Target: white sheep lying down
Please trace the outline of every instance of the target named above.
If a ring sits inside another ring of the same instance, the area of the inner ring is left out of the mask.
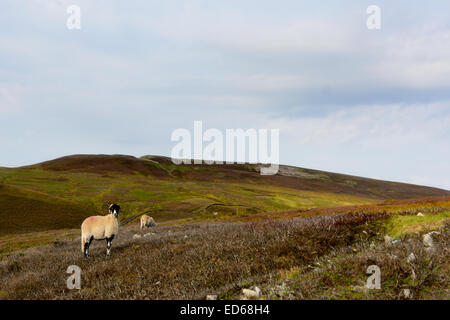
[[[145,227],[156,227],[157,225],[153,218],[147,215],[142,215],[140,219],[140,228],[143,229]]]
[[[83,253],[86,258],[89,258],[89,246],[93,240],[106,240],[107,244],[107,248],[106,255],[109,256],[110,254],[110,250],[112,245],[112,241],[118,233],[119,227],[119,216],[120,206],[116,204],[111,204],[109,208],[110,215],[102,216],[93,216],[86,218],[83,222],[81,226],[81,248]]]

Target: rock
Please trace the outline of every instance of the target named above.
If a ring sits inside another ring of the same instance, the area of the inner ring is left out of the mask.
[[[148,237],[154,234],[155,233],[150,233],[152,232],[148,233],[147,233],[142,236],[144,237]]]
[[[384,236],[385,244],[388,246],[399,244],[401,241],[401,240],[393,238],[388,235],[386,235]]]
[[[140,239],[142,236],[138,234],[134,234],[133,237],[133,239]]]
[[[206,300],[217,300],[218,296],[216,295],[207,295],[206,298]]]
[[[416,215],[422,217],[424,216],[424,214],[420,212]]]
[[[393,240],[394,240],[393,238],[387,235],[384,236],[385,244],[387,245],[391,245]]]
[[[251,287],[254,289],[242,289],[242,293],[244,298],[247,299],[256,299],[260,298],[261,294],[261,292],[260,288],[255,286],[256,287]]]
[[[412,298],[412,294],[410,290],[411,289],[403,289],[402,294],[402,296],[406,299],[410,299]]]
[[[213,212],[213,215],[216,216],[218,215],[218,212]]]
[[[376,246],[374,242],[371,242],[370,247],[372,249],[376,248]]]
[[[424,246],[428,247],[432,247],[434,246],[433,235],[437,235],[441,233],[434,231],[429,233],[428,233],[423,236],[423,242]]]
[[[186,235],[185,234],[184,239],[187,239],[189,237]]]
[[[412,253],[408,256],[407,261],[408,263],[412,263],[416,261],[416,255],[415,257],[414,253]]]

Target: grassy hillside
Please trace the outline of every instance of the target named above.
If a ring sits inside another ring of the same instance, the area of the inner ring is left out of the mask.
[[[80,225],[84,216],[95,213],[95,211],[79,204],[60,198],[21,188],[2,185],[0,183],[0,236],[8,234],[51,230],[55,229],[72,228]]]
[[[79,246],[79,238],[60,241],[0,260],[0,298],[7,299],[204,299],[207,294],[216,294],[221,299],[239,298],[241,289],[256,285],[262,289],[263,298],[282,299],[401,299],[405,289],[410,290],[414,299],[448,299],[450,294],[448,275],[450,269],[448,245],[450,233],[449,222],[450,197],[434,201],[396,202],[385,208],[374,205],[355,207],[349,213],[329,215],[327,208],[314,217],[283,220],[270,220],[242,223],[203,223],[162,226],[152,229],[150,236],[135,239],[134,235],[141,233],[136,223],[122,228],[113,246],[111,258],[105,258],[105,242],[93,242],[91,261],[84,261]],[[379,265],[382,271],[382,290],[364,290],[368,265]],[[81,290],[66,290],[66,267],[75,264],[83,269]],[[435,245],[433,250],[426,250],[422,242],[423,233],[437,228],[440,232],[434,237]],[[385,244],[384,235],[402,234],[395,244]],[[409,229],[413,219],[420,228]],[[423,217],[413,214],[416,209],[424,213]],[[412,252],[416,257],[414,261],[407,261]]]
[[[107,176],[113,173],[121,175],[139,175],[149,178],[183,181],[261,184],[299,190],[307,190],[359,196],[380,199],[401,199],[449,195],[450,191],[434,188],[408,184],[384,181],[321,171],[281,165],[277,175],[269,176],[263,176],[259,174],[260,165],[245,164],[241,165],[174,165],[169,158],[158,156],[145,156],[137,158],[131,156],[117,155],[75,155],[49,161],[27,168],[58,172],[73,172],[98,174]]]
[[[83,218],[94,213],[105,214],[109,203],[118,202],[123,207],[122,218],[130,217],[150,209],[154,217],[160,222],[177,220],[181,222],[211,219],[239,219],[263,213],[290,209],[305,210],[313,208],[365,204],[371,204],[383,200],[446,195],[450,193],[440,189],[369,179],[300,168],[281,166],[278,174],[274,176],[260,176],[258,165],[174,165],[169,158],[153,156],[138,158],[120,155],[75,155],[20,168],[0,168],[0,220],[1,234],[79,227]]]

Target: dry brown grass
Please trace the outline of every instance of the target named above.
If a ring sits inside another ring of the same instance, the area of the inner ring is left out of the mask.
[[[94,243],[92,247],[92,258],[88,261],[83,260],[78,239],[59,241],[53,244],[3,259],[0,266],[0,284],[3,299],[187,299],[204,298],[206,294],[237,290],[252,278],[262,281],[278,270],[287,270],[295,266],[308,264],[320,257],[339,248],[359,241],[362,227],[371,238],[375,236],[379,227],[375,221],[386,218],[388,214],[380,212],[368,214],[359,213],[280,221],[268,221],[253,223],[212,225],[202,224],[154,228],[155,235],[137,240],[131,238],[138,231],[136,225],[122,229],[118,240],[113,243],[112,255],[108,260],[105,256],[105,243]],[[83,268],[81,291],[66,289],[66,267],[74,264]]]
[[[434,237],[435,246],[431,250],[424,247],[422,240],[422,234],[416,233],[409,234],[400,241],[394,245],[386,245],[381,236],[371,244],[366,241],[359,242],[349,247],[343,247],[333,251],[317,260],[314,264],[297,267],[287,272],[280,273],[278,278],[271,281],[263,287],[264,297],[271,299],[385,299],[390,300],[405,299],[404,290],[410,290],[411,295],[410,299],[441,299],[448,300],[450,296],[450,253],[448,246],[450,239],[450,224],[447,222]],[[369,276],[366,272],[369,265],[377,265],[381,271],[381,290],[369,290],[364,287]],[[412,253],[416,259],[407,260]]]

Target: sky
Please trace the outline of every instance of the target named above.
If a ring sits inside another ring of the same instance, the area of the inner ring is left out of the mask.
[[[138,156],[149,154],[170,156],[174,144],[170,134],[177,128],[193,129],[194,120],[201,120],[205,128],[231,129],[236,128],[279,129],[280,141],[279,163],[380,179],[413,183],[450,189],[450,3],[446,1],[413,1],[349,0],[345,1],[251,0],[242,1],[164,0],[152,1],[78,0],[1,0],[0,6],[0,166],[13,167],[31,164],[71,154],[127,154]],[[377,5],[381,11],[381,29],[369,30],[366,25],[368,5]],[[81,29],[69,30],[66,25],[68,17],[67,7],[74,4],[81,8]]]

